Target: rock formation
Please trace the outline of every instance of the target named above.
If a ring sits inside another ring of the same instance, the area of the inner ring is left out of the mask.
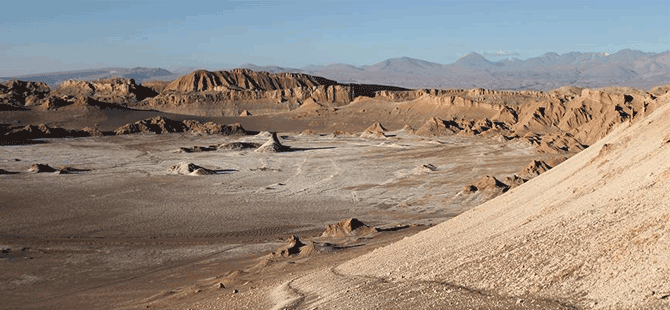
[[[40,82],[32,82],[16,80],[10,80],[0,84],[0,105],[5,105],[11,107],[22,107],[28,105],[32,105],[36,102],[38,102],[48,96],[50,89],[47,84]]]
[[[150,134],[174,133],[189,132],[199,134],[236,135],[243,135],[247,133],[240,124],[227,125],[223,125],[211,122],[204,123],[194,120],[188,120],[180,121],[172,120],[162,116],[155,117],[142,120],[122,126],[115,130],[115,134],[120,135],[137,133]]]
[[[509,188],[509,186],[492,176],[487,175],[474,183],[470,185],[466,185],[463,190],[463,193],[467,194],[477,192],[485,192],[483,191],[490,192],[501,193],[506,192]]]
[[[487,134],[498,134],[508,138],[521,138],[536,146],[539,151],[545,153],[577,153],[612,131],[618,124],[636,121],[654,110],[659,105],[653,94],[631,88],[613,87],[597,90],[566,87],[546,93],[525,91],[519,92],[475,89],[468,91],[462,90],[440,91],[433,90],[397,91],[393,92],[383,91],[377,92],[380,97],[396,101],[409,100],[409,109],[430,109],[431,103],[434,109],[448,107],[452,108],[430,118],[414,134],[431,137],[448,135],[454,133],[470,135]],[[491,118],[459,117],[454,116],[460,114],[465,115],[474,109],[488,112]]]
[[[62,83],[45,98],[38,102],[34,102],[34,105],[39,105],[46,110],[51,110],[70,105],[87,106],[112,107],[122,108],[133,104],[146,98],[156,96],[158,93],[152,89],[141,85],[137,85],[133,79],[119,78],[109,78],[90,82],[79,80],[67,80]]]
[[[70,130],[62,128],[58,128],[50,127],[41,123],[40,125],[30,125],[23,127],[13,128],[3,134],[3,139],[7,141],[22,141],[34,139],[47,138],[83,137],[93,135],[97,133],[92,129],[88,128],[84,130]]]
[[[276,73],[276,74],[260,71],[254,71],[247,69],[236,69],[229,71],[216,71],[212,72],[204,70],[198,70],[183,76],[172,82],[166,86],[165,91],[181,92],[179,93],[213,90],[233,89],[234,90],[251,90],[266,91],[295,88],[311,88],[316,86],[329,85],[336,85],[337,82],[323,78],[309,75],[294,73]]]
[[[368,226],[359,220],[355,218],[349,218],[333,224],[329,225],[321,235],[322,238],[344,238],[352,236],[360,236],[369,235],[377,232],[376,228]]]
[[[553,167],[550,166],[545,162],[541,160],[535,160],[528,164],[520,173],[522,177],[523,176],[527,178],[532,178],[537,176],[547,171]]]
[[[385,138],[387,134],[385,134],[387,130],[378,122],[377,122],[367,128],[360,136],[362,138]]]
[[[265,114],[293,110],[300,106],[300,102],[311,98],[318,102],[332,103],[336,105],[346,105],[353,100],[352,88],[324,78],[301,74],[287,73],[274,74],[261,71],[257,72],[246,69],[237,69],[229,71],[211,71],[199,70],[183,76],[169,84],[164,88],[160,95],[135,106],[139,108],[149,108],[172,112],[202,115],[213,115],[238,116],[243,109],[252,114]]]
[[[443,136],[455,133],[447,126],[447,125],[444,121],[436,117],[432,117],[426,121],[421,127],[414,132],[416,135],[430,137]]]
[[[46,164],[33,164],[28,170],[28,172],[35,173],[55,172],[57,171],[57,170],[50,166]]]
[[[181,162],[176,165],[169,166],[168,172],[172,174],[191,175],[195,176],[200,175],[205,175],[216,174],[216,171],[210,170],[197,165],[192,163]]]
[[[270,137],[267,142],[266,142],[256,149],[255,151],[259,153],[273,153],[286,152],[291,151],[291,148],[287,146],[282,145],[278,137],[276,132],[272,132]]]
[[[272,257],[288,257],[293,255],[302,254],[307,246],[307,244],[303,243],[297,236],[291,235],[287,240],[288,244],[278,249],[272,253]]]

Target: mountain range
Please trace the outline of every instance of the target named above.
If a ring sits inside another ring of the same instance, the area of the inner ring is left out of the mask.
[[[656,85],[667,84],[670,79],[670,51],[659,53],[647,53],[636,50],[625,49],[613,54],[572,52],[563,54],[549,53],[524,60],[515,58],[498,61],[492,61],[477,53],[471,53],[450,64],[442,64],[406,57],[388,59],[372,65],[357,66],[339,63],[326,65],[309,65],[302,68],[291,68],[275,66],[260,66],[253,64],[244,64],[238,67],[259,71],[274,73],[286,72],[310,74],[334,80],[340,83],[375,84],[412,88],[477,88],[521,90],[525,89],[548,90],[566,86],[594,87],[617,86],[627,86],[648,89]],[[90,80],[115,76],[133,78],[139,83],[145,80],[174,80],[180,75],[161,68],[105,68],[98,69],[50,73],[13,77],[22,80],[41,81],[51,85],[56,85],[67,79],[79,79]]]
[[[239,67],[257,70],[304,73],[321,76],[344,83],[379,84],[411,88],[470,88],[507,89],[518,90],[525,89],[548,90],[565,86],[595,87],[616,86],[629,86],[647,89],[670,81],[670,51],[659,53],[646,53],[641,51],[625,49],[613,54],[572,52],[563,54],[549,53],[524,60],[516,58],[497,61],[491,61],[477,53],[471,53],[450,64],[442,64],[406,57],[389,59],[375,64],[358,67],[346,64],[333,64],[325,66],[307,66],[303,68],[285,68],[274,66],[258,66],[251,64],[246,64]]]

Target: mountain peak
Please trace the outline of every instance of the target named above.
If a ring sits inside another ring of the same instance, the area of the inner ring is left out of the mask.
[[[485,69],[502,66],[502,63],[494,63],[488,60],[481,55],[475,52],[472,52],[467,55],[462,57],[457,61],[453,64],[455,65],[467,68],[476,68]]]
[[[554,52],[548,52],[539,57],[548,58],[558,58],[561,56],[558,53]]]
[[[386,71],[397,72],[410,73],[434,69],[442,68],[442,65],[437,63],[427,61],[404,56],[399,58],[392,58],[370,66],[365,67],[366,71]]]

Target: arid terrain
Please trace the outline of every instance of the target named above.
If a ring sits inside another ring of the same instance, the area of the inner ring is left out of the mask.
[[[546,91],[514,91],[481,89],[415,89],[369,84],[343,84],[325,78],[299,73],[274,73],[237,69],[229,71],[195,71],[168,82],[113,78],[90,81],[68,80],[55,87],[40,82],[10,81],[0,84],[0,267],[4,272],[0,287],[0,308],[222,309],[580,309],[663,309],[669,307],[668,210],[668,85],[647,90],[622,87],[597,88],[564,87]]]

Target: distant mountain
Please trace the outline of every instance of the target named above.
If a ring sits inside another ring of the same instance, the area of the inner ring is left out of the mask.
[[[493,89],[525,89],[548,90],[564,86],[596,87],[615,86],[628,86],[648,89],[654,86],[670,83],[670,51],[659,53],[647,53],[636,50],[625,49],[613,54],[572,52],[563,54],[549,53],[524,60],[514,58],[494,62],[477,53],[471,53],[450,64],[441,64],[408,57],[393,58],[371,65],[357,66],[339,63],[327,65],[311,65],[300,68],[243,64],[239,68],[276,73],[286,72],[314,75],[344,83],[373,84],[412,88],[470,88],[477,87]],[[147,79],[173,80],[184,74],[195,71],[195,67],[175,68],[178,75],[161,68],[108,68],[43,74],[14,77],[18,79],[44,82],[54,86],[67,79],[77,79],[90,80],[115,76],[133,78],[139,83]]]
[[[252,64],[244,64],[240,66],[237,68],[249,69],[255,71],[262,71],[270,73],[278,73],[287,72],[296,73],[300,73],[304,70],[302,70],[294,68],[287,68],[276,66],[260,66]]]
[[[670,83],[670,52],[656,53],[647,53],[635,50],[625,49],[613,54],[572,52],[561,54],[551,52],[524,60],[514,58],[494,62],[477,53],[471,53],[450,64],[442,64],[406,57],[388,59],[372,65],[356,66],[345,64],[311,65],[298,69],[246,64],[242,67],[260,71],[303,73],[320,76],[343,83],[378,84],[410,88],[467,88],[478,87],[494,89],[527,89],[548,90],[564,86],[601,87],[614,85],[648,88],[658,85]]]
[[[137,67],[133,68],[106,68],[74,71],[54,72],[48,73],[8,77],[0,77],[0,80],[4,80],[15,79],[38,82],[43,82],[52,86],[56,86],[65,81],[70,79],[91,81],[98,79],[114,77],[122,77],[134,79],[136,83],[140,83],[145,80],[156,79],[173,79],[177,77],[170,71],[160,68],[152,68]]]
[[[442,64],[406,57],[389,59],[373,65],[357,67],[343,64],[324,66],[309,66],[302,68],[302,72],[321,76],[344,83],[380,84],[411,88],[467,88],[478,87],[494,89],[527,89],[548,90],[564,86],[601,87],[614,85],[648,88],[658,85],[670,83],[670,51],[661,53],[649,53],[626,49],[613,54],[572,52],[563,54],[549,53],[524,60],[510,59],[494,62],[477,53],[471,53],[450,64]]]
[[[486,59],[482,55],[473,52],[461,58],[457,61],[449,66],[459,66],[464,68],[473,69],[492,69],[498,67],[503,67],[505,64],[502,62],[492,62]]]
[[[330,64],[326,66],[320,65],[309,65],[302,68],[302,70],[307,72],[328,71],[363,71],[364,69],[348,64],[338,63],[333,63],[335,64]]]
[[[389,59],[379,63],[368,66],[363,66],[362,69],[369,72],[378,72],[401,73],[407,74],[408,73],[422,73],[428,71],[432,71],[443,67],[441,64],[430,62],[423,60],[406,57],[397,58]]]
[[[129,70],[129,71],[122,73],[123,77],[135,79],[136,83],[142,82],[140,81],[151,79],[155,77],[161,77],[170,76],[174,74],[166,69],[158,68],[151,68],[137,67]]]

